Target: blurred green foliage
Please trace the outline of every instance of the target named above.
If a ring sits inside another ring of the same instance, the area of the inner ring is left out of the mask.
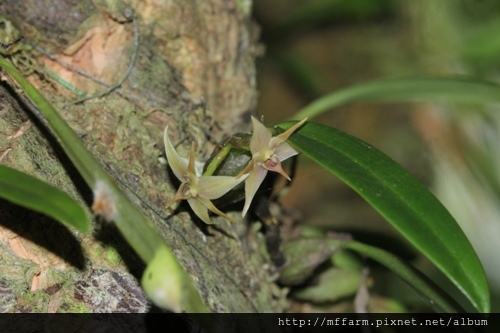
[[[319,97],[357,84],[388,78],[415,76],[475,76],[478,81],[500,82],[500,2],[495,0],[344,1],[340,0],[279,0],[271,2],[255,0],[255,18],[262,26],[262,39],[267,51],[259,63],[260,110],[270,124],[288,118]],[[497,242],[500,232],[500,120],[498,104],[472,105],[425,101],[417,103],[388,103],[375,105],[361,102],[335,108],[332,112],[322,115],[318,120],[349,132],[373,144],[394,158],[425,184],[431,186],[465,231],[485,267],[494,298],[500,299],[500,266]],[[375,214],[337,180],[326,180],[322,169],[313,167],[305,161],[285,202],[303,211],[304,222],[336,230],[371,233],[375,244],[380,233],[394,237],[394,231],[381,225]],[[446,283],[421,257],[413,262],[446,288]],[[397,296],[418,307],[417,303],[409,301],[408,294],[399,292]],[[375,282],[372,292],[388,292]],[[500,309],[500,301],[493,299],[493,311]],[[321,197],[336,198],[335,202],[321,202]],[[311,199],[303,200],[304,193]]]

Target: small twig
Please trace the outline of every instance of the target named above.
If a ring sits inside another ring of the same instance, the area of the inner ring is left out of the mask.
[[[16,139],[22,135],[23,135],[27,128],[28,129],[30,127],[31,123],[31,121],[25,121],[21,126],[15,133],[9,136],[7,136],[6,140],[11,140]]]
[[[96,77],[95,77],[88,73],[59,58],[51,54],[40,47],[32,44],[29,42],[25,41],[25,43],[51,60],[74,72],[95,82],[99,84],[108,88],[113,87],[111,85]],[[141,104],[145,103],[139,97],[127,92],[120,88],[114,89],[118,94],[127,99],[133,100]]]
[[[83,102],[95,98],[100,98],[114,91],[120,94],[121,96],[134,99],[130,94],[126,94],[120,87],[130,74],[135,64],[137,58],[139,45],[139,32],[136,19],[133,16],[132,20],[134,27],[134,51],[131,62],[125,74],[122,78],[116,85],[112,85],[86,72],[63,60],[51,54],[40,47],[32,44],[32,43],[25,41],[25,43],[51,60],[56,62],[68,69],[108,88],[107,90],[101,93],[83,98],[65,105],[65,107]]]
[[[131,61],[124,76],[122,78],[116,85],[110,87],[105,91],[101,93],[83,98],[65,105],[65,107],[81,103],[88,100],[96,98],[100,98],[112,92],[120,87],[130,74],[135,64],[137,58],[139,46],[139,32],[136,19],[134,16],[132,20],[134,28],[134,50]]]
[[[40,47],[33,44],[28,41],[25,41],[25,43],[40,53],[47,57],[51,60],[58,63],[64,67],[85,77],[91,80],[109,88],[112,85],[110,85],[98,78],[93,76],[90,74],[82,70],[63,60],[51,54]]]
[[[11,147],[9,147],[5,149],[0,155],[0,162],[14,149]]]
[[[12,42],[6,43],[4,43],[0,42],[0,46],[5,50],[6,50],[10,47],[20,42],[24,39],[24,36],[22,35],[17,39]]]

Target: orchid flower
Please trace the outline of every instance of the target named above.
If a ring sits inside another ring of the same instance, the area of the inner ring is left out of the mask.
[[[308,119],[306,118],[296,124],[278,136],[273,137],[270,131],[259,121],[252,116],[252,122],[254,131],[250,142],[250,151],[252,155],[252,159],[249,164],[240,174],[250,173],[249,174],[245,184],[245,202],[242,215],[245,216],[258,189],[266,176],[268,171],[273,171],[279,173],[289,180],[291,180],[281,166],[281,162],[299,153],[289,144],[285,142],[291,134],[301,126]]]
[[[201,176],[201,171],[196,165],[194,154],[194,143],[192,144],[189,157],[189,160],[184,159],[179,156],[168,137],[168,125],[164,132],[164,142],[168,163],[175,176],[182,182],[176,194],[167,204],[167,208],[177,201],[186,200],[196,215],[203,221],[208,224],[212,224],[207,210],[209,210],[236,224],[235,220],[215,207],[211,201],[220,197],[247,178],[247,174],[239,177],[221,176]]]

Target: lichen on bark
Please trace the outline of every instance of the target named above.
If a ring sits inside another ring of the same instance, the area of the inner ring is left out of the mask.
[[[84,143],[132,199],[154,223],[183,266],[191,276],[210,310],[220,312],[281,312],[285,306],[284,293],[275,285],[272,275],[273,269],[258,223],[241,221],[235,227],[218,217],[215,227],[206,227],[192,216],[184,206],[175,212],[163,208],[176,191],[166,168],[157,161],[163,153],[162,134],[164,126],[169,125],[182,153],[186,153],[191,141],[197,142],[197,159],[207,158],[215,144],[225,135],[249,129],[249,113],[253,112],[256,99],[255,75],[256,29],[249,16],[248,1],[203,0],[193,1],[134,0],[129,2],[135,13],[140,33],[138,57],[129,77],[117,92],[76,105],[62,106],[81,97],[67,90],[51,78],[46,69],[82,91],[93,93],[107,89],[34,51],[25,51],[32,65],[28,78],[59,110]],[[59,312],[75,311],[108,312],[124,311],[145,312],[149,306],[137,283],[144,266],[112,226],[96,220],[94,236],[85,236],[69,231],[47,218],[0,200],[0,250],[3,259],[7,253],[34,270],[34,277],[22,283],[19,273],[26,279],[26,271],[21,269],[0,278],[0,292],[10,295],[10,302],[23,293],[41,293],[36,302],[1,306],[12,311],[38,311]],[[134,31],[132,22],[121,21],[95,1],[37,0],[22,2],[6,0],[1,5],[2,12],[24,33],[27,40],[112,85],[124,75],[134,51]],[[78,177],[47,131],[11,96],[16,94],[4,84],[0,93],[4,107],[0,110],[0,162],[38,177],[60,188],[87,205],[92,201],[90,191]],[[121,257],[120,262],[110,253],[108,261],[103,254],[115,247]],[[58,20],[48,20],[54,8],[67,8],[58,12]],[[231,216],[239,219],[239,212],[230,212]]]

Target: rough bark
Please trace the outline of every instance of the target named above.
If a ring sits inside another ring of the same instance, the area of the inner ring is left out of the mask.
[[[30,80],[56,107],[86,145],[133,200],[156,225],[164,238],[193,279],[210,309],[219,312],[272,312],[284,310],[284,295],[272,280],[272,267],[258,223],[241,222],[234,226],[217,217],[215,227],[207,227],[190,215],[189,210],[182,207],[174,213],[163,207],[175,192],[166,167],[158,163],[158,157],[163,154],[162,132],[167,123],[174,142],[182,142],[178,150],[185,155],[191,141],[197,142],[197,159],[206,159],[216,143],[226,135],[248,129],[248,119],[256,100],[255,76],[256,32],[249,15],[250,0],[139,0],[129,2],[135,11],[140,33],[138,57],[130,75],[119,91],[72,106],[63,105],[80,98],[54,80],[46,69],[88,94],[102,91],[106,88],[62,66],[30,48],[11,55]],[[113,226],[96,220],[93,235],[85,236],[69,231],[53,220],[0,200],[0,311],[59,312],[144,312],[151,308],[137,282],[144,267]],[[105,5],[105,1],[49,0],[5,1],[1,4],[2,13],[23,32],[27,41],[86,71],[110,84],[116,83],[124,75],[134,50],[134,25],[121,16],[123,12]],[[92,195],[48,133],[16,100],[15,93],[4,83],[0,88],[0,163],[22,170],[62,189],[88,206]],[[238,219],[238,212],[229,212]]]

